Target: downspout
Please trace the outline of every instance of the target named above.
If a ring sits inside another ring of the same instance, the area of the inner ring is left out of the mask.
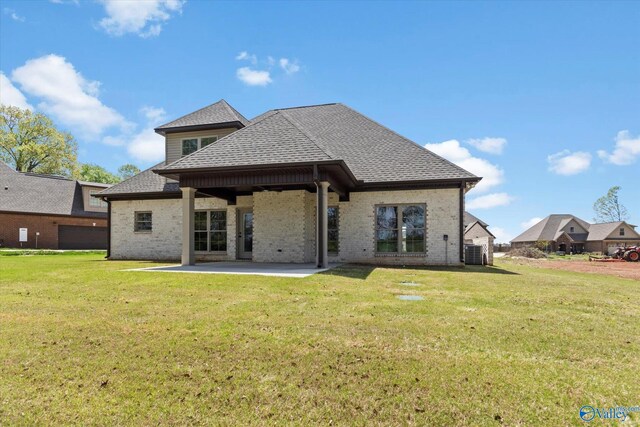
[[[459,248],[460,261],[463,265],[465,261],[464,256],[464,191],[466,187],[466,181],[462,180],[460,185],[459,204]]]
[[[107,250],[106,259],[110,259],[111,247],[111,202],[105,198],[102,199],[108,204],[107,230]]]

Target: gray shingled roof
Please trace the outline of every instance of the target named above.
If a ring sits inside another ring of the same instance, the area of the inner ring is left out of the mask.
[[[83,202],[82,187],[78,181],[49,175],[30,174],[17,172],[0,161],[0,211],[37,213],[42,214],[68,215],[92,217],[106,217],[106,213],[85,211]],[[90,185],[103,186],[103,184],[85,183]]]
[[[604,240],[610,235],[626,224],[624,221],[617,221],[619,222],[600,223],[592,224],[589,229],[588,241],[597,241]],[[640,237],[637,232],[634,231],[635,235],[631,235],[625,234],[624,238],[636,238]]]
[[[478,222],[484,227],[488,227],[488,224],[478,218],[472,214],[470,213],[465,211],[464,214],[464,223],[465,227],[472,225],[474,224],[472,223]]]
[[[130,178],[112,186],[109,188],[100,192],[100,195],[126,194],[137,193],[175,193],[180,194],[179,184],[155,173],[152,170],[165,164],[162,162],[149,168]]]
[[[342,104],[328,104],[323,105],[274,110],[257,117],[247,126],[194,153],[158,169],[179,170],[197,168],[212,168],[230,166],[247,166],[259,164],[281,164],[330,160],[343,160],[358,180],[369,183],[408,181],[422,181],[444,179],[478,179],[476,176]]]
[[[548,216],[518,236],[511,240],[511,242],[522,242],[545,241],[554,241],[561,234],[560,229],[566,225],[570,220],[574,220],[582,227],[586,230],[589,230],[590,224],[579,218],[569,214],[553,214]]]
[[[196,126],[211,125],[225,123],[238,122],[245,126],[249,124],[248,120],[232,107],[223,99],[222,100],[172,121],[156,128],[156,130],[162,131],[173,128],[181,127]]]

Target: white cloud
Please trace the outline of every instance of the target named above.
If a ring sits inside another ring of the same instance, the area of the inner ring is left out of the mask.
[[[445,158],[472,173],[483,178],[476,186],[473,191],[478,192],[484,192],[500,184],[504,181],[504,173],[502,169],[486,160],[472,156],[468,149],[464,147],[456,140],[451,140],[440,143],[430,144],[426,144],[425,148]]]
[[[496,207],[509,205],[513,199],[511,196],[504,192],[502,193],[493,193],[482,196],[477,197],[466,202],[465,208],[468,210],[481,209],[488,209]]]
[[[26,21],[25,17],[21,16],[18,15],[13,9],[9,8],[4,8],[3,10],[4,14],[10,16],[11,19],[18,22],[24,22]]]
[[[590,153],[586,152],[571,152],[567,149],[549,156],[548,155],[547,160],[549,164],[549,171],[557,174],[566,176],[573,175],[583,172],[589,169],[592,157]]]
[[[543,218],[538,217],[534,217],[526,221],[520,223],[521,227],[524,229],[528,229],[530,228],[541,221],[542,221]]]
[[[128,143],[127,150],[129,154],[137,160],[144,162],[158,162],[164,159],[165,155],[165,140],[162,136],[155,133],[154,128],[163,122],[166,118],[166,114],[165,109],[147,106],[141,109],[140,113],[145,116],[147,123],[146,127],[140,132],[133,136],[132,140]]]
[[[257,58],[255,54],[250,54],[246,51],[242,51],[237,55],[235,59],[238,60],[245,60],[250,62],[255,65],[256,63],[257,65]]]
[[[269,71],[254,70],[248,67],[242,67],[237,70],[236,74],[237,78],[241,80],[244,83],[251,86],[265,86],[271,83],[272,81]]]
[[[131,129],[133,125],[125,120],[117,111],[104,105],[98,98],[100,82],[87,80],[63,57],[52,54],[30,60],[12,72],[12,80],[18,83],[23,91],[42,100],[37,106],[42,111],[52,116],[82,138],[96,139],[105,131],[110,128],[117,128],[125,132]]]
[[[279,63],[280,67],[284,70],[286,74],[293,74],[299,71],[300,70],[300,66],[295,62],[291,62],[289,59],[285,58],[280,58]]]
[[[8,105],[17,107],[22,109],[26,109],[33,110],[33,107],[27,102],[26,98],[22,92],[12,84],[12,82],[3,74],[5,73],[0,72],[0,104]]]
[[[476,148],[481,151],[492,154],[502,154],[504,148],[508,141],[504,138],[498,138],[486,137],[481,139],[471,139],[464,141],[468,144]]]
[[[495,236],[495,242],[498,243],[504,243],[508,242],[513,238],[513,234],[509,232],[503,228],[499,227],[489,227],[489,231]]]
[[[609,154],[606,150],[598,150],[598,156],[605,161],[617,165],[629,165],[634,163],[640,155],[640,135],[634,138],[627,129],[617,133],[615,140],[615,146],[613,152]]]
[[[120,36],[130,33],[134,33],[144,38],[158,36],[162,30],[162,25],[171,18],[172,14],[181,13],[184,4],[184,0],[100,0],[108,16],[100,20],[99,25],[109,34],[113,36]]]

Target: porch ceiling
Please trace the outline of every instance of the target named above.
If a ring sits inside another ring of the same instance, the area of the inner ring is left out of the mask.
[[[286,167],[262,169],[248,168],[243,170],[184,173],[178,176],[180,187],[189,187],[196,188],[199,193],[224,199],[234,204],[237,196],[251,194],[256,191],[262,191],[269,190],[273,191],[296,190],[302,189],[312,192],[316,192],[316,183],[322,181],[329,182],[330,189],[340,195],[341,200],[348,200],[349,191],[354,188],[355,184],[349,175],[338,165],[308,166]]]

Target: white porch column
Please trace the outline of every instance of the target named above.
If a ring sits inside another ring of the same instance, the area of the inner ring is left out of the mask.
[[[317,205],[316,226],[317,230],[316,239],[316,264],[318,268],[328,268],[328,193],[329,183],[324,181],[316,184],[317,186]]]
[[[194,219],[195,197],[196,188],[186,187],[181,188],[182,192],[182,266],[195,265],[194,238]]]

